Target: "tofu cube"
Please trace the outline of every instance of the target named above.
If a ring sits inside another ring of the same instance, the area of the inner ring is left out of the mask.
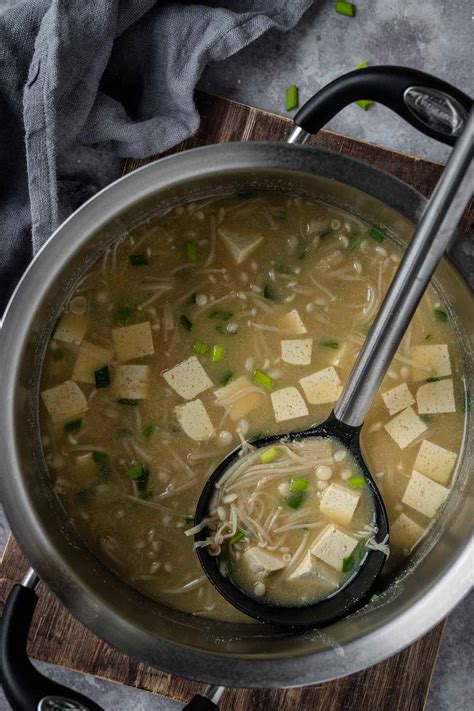
[[[112,385],[112,392],[117,399],[121,399],[140,400],[148,398],[150,386],[150,367],[146,365],[119,365],[113,370]]]
[[[186,400],[193,400],[197,395],[211,387],[213,384],[196,356],[192,356],[168,370],[163,372],[163,377],[170,387],[178,394]]]
[[[422,514],[430,518],[434,516],[441,505],[445,500],[449,492],[447,488],[418,472],[414,469],[403,497],[402,502]]]
[[[390,415],[394,415],[399,412],[414,404],[415,400],[405,382],[400,385],[383,393],[382,394],[382,398],[388,410]]]
[[[265,577],[273,573],[286,567],[286,563],[278,556],[262,549],[257,546],[253,546],[243,553],[241,560],[241,564],[247,568],[252,575],[260,577]]]
[[[217,232],[229,251],[236,264],[241,264],[256,250],[263,240],[263,235],[256,234],[249,230],[248,231],[243,228],[235,228],[228,226],[218,228]]]
[[[297,310],[295,309],[284,316],[279,320],[278,325],[281,329],[287,331],[293,335],[299,335],[307,333],[307,329],[305,327]]]
[[[435,345],[423,345],[413,346],[411,350],[411,359],[421,366],[413,369],[413,379],[416,381],[425,380],[429,377],[437,377],[439,378],[448,376],[452,374],[449,352],[447,344],[439,344]]]
[[[416,395],[418,411],[419,414],[434,414],[455,412],[456,408],[454,396],[453,383],[452,379],[447,379],[434,382],[426,383],[418,388]]]
[[[334,367],[329,365],[329,367],[305,377],[299,381],[307,399],[310,404],[320,404],[331,403],[337,401],[342,391],[342,383]]]
[[[176,417],[184,432],[192,439],[196,441],[203,441],[208,440],[210,436],[214,433],[214,428],[203,403],[199,398],[174,408]]]
[[[246,376],[240,376],[235,380],[214,392],[216,399],[216,404],[223,406],[233,421],[237,421],[260,406],[264,400],[265,396],[263,393],[256,391],[255,387]]]
[[[427,426],[418,416],[415,412],[412,407],[408,407],[384,425],[384,428],[401,449],[404,449],[427,430]]]
[[[340,584],[340,575],[332,568],[326,565],[308,552],[305,556],[302,561],[288,577],[287,581],[307,581],[316,582],[321,586],[322,590],[328,594],[338,588]]]
[[[425,529],[402,512],[399,517],[390,525],[390,543],[400,548],[409,552],[422,536],[425,531]]]
[[[114,343],[117,360],[122,362],[154,354],[154,349],[152,333],[149,321],[118,328],[112,330],[112,336]]]
[[[300,392],[294,387],[289,387],[280,389],[271,393],[271,399],[276,422],[280,422],[301,417],[308,415],[308,408]]]
[[[65,313],[61,318],[57,327],[53,335],[54,340],[77,345],[80,345],[87,330],[88,326],[88,321],[87,316],[70,313]]]
[[[311,362],[313,341],[310,337],[309,339],[303,339],[281,340],[281,348],[282,360],[288,364],[299,365],[309,365]]]
[[[457,458],[457,454],[426,440],[423,439],[414,464],[414,469],[436,481],[441,484],[447,484],[454,468]]]
[[[113,358],[113,351],[88,341],[82,341],[74,367],[72,375],[72,380],[91,384],[95,384],[95,371],[109,364]]]
[[[348,526],[352,519],[361,497],[360,493],[338,484],[332,483],[323,493],[320,502],[320,512],[332,520],[343,526]]]
[[[60,423],[77,418],[88,410],[88,404],[86,398],[77,384],[71,380],[68,380],[57,386],[42,391],[41,396],[49,414],[53,422]]]
[[[311,554],[318,558],[333,568],[338,571],[342,571],[343,562],[344,558],[350,556],[358,544],[358,540],[355,536],[350,535],[333,523],[327,525],[317,537],[311,548]]]

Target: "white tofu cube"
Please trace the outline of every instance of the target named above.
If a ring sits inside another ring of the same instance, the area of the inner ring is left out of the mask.
[[[117,360],[122,362],[154,354],[154,349],[152,333],[149,321],[118,328],[112,330],[112,336],[114,343]]]
[[[299,335],[307,333],[307,329],[306,329],[302,320],[297,310],[294,309],[280,319],[278,323],[279,328],[283,330],[287,331],[293,335]]]
[[[322,590],[328,593],[332,592],[338,588],[340,584],[340,575],[332,568],[328,566],[308,552],[305,556],[302,561],[288,577],[287,581],[309,581],[318,583]]]
[[[252,575],[260,577],[265,577],[272,573],[282,569],[286,567],[286,563],[280,557],[257,546],[253,546],[243,553],[240,563],[245,566]]]
[[[203,441],[208,440],[210,436],[214,433],[214,428],[203,403],[199,398],[174,408],[176,417],[184,432],[192,439],[196,441]]]
[[[216,399],[216,404],[223,406],[233,421],[237,421],[260,406],[264,400],[265,396],[263,393],[259,392],[246,376],[240,376],[240,377],[214,392]]]
[[[399,517],[390,525],[390,543],[400,548],[409,552],[422,536],[425,531],[425,529],[402,512]]]
[[[320,404],[331,403],[337,401],[342,391],[342,383],[334,367],[329,365],[329,367],[305,377],[299,381],[307,399],[310,404]]]
[[[406,383],[402,383],[402,384],[383,393],[382,394],[382,398],[388,410],[390,415],[394,415],[399,412],[414,404],[415,400],[412,395]]]
[[[109,364],[113,358],[113,351],[88,341],[83,341],[80,346],[77,358],[76,359],[72,375],[73,380],[86,383],[95,384],[95,371]]]
[[[426,383],[418,388],[416,395],[418,411],[419,414],[434,414],[455,412],[456,409],[452,379],[447,379],[434,382]]]
[[[80,345],[87,330],[88,326],[88,321],[87,316],[70,313],[65,313],[61,318],[59,323],[53,335],[54,340],[77,345]]]
[[[416,381],[425,380],[429,377],[437,377],[439,378],[448,376],[452,374],[449,352],[447,344],[439,344],[435,345],[423,345],[413,346],[411,350],[411,359],[419,364],[420,368],[413,368],[413,379]]]
[[[71,380],[68,380],[57,386],[42,391],[41,395],[44,403],[53,422],[58,423],[63,422],[77,418],[83,414],[88,410],[88,404],[86,398],[77,384]]]
[[[280,422],[308,415],[308,409],[304,400],[297,388],[293,387],[287,387],[275,391],[270,394],[276,422]]]
[[[447,488],[443,486],[415,470],[413,471],[403,497],[402,502],[424,515],[431,518],[435,515],[438,509],[445,500],[449,492]]]
[[[328,524],[317,537],[311,548],[311,553],[336,570],[342,571],[343,562],[344,558],[350,556],[358,544],[358,540],[355,536],[350,535],[334,524]]]
[[[361,497],[360,493],[338,484],[332,483],[323,493],[320,502],[320,512],[339,525],[347,526],[350,524]]]
[[[414,469],[421,473],[442,484],[447,484],[454,468],[457,458],[457,454],[433,443],[423,439],[414,464]]]
[[[310,337],[309,339],[301,339],[281,340],[281,348],[282,360],[288,364],[299,365],[309,365],[311,362],[313,341]]]
[[[199,394],[211,387],[213,384],[196,356],[191,356],[186,360],[168,370],[163,372],[163,377],[170,387],[182,397],[187,400],[192,400]]]
[[[386,431],[398,445],[402,449],[404,449],[427,430],[427,426],[418,416],[415,412],[412,407],[408,407],[383,426]]]
[[[251,230],[237,229],[228,226],[218,228],[217,232],[229,251],[236,264],[241,264],[256,250],[263,240],[263,236],[259,234],[255,234]]]
[[[112,392],[117,399],[121,399],[140,400],[148,398],[150,386],[150,367],[146,365],[119,365],[114,369],[112,377]]]

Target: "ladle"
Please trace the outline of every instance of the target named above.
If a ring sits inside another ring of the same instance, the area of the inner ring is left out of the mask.
[[[327,420],[306,430],[261,438],[251,443],[257,449],[283,441],[302,441],[309,438],[329,437],[338,440],[351,454],[359,465],[373,499],[377,543],[388,541],[388,522],[383,500],[363,458],[360,446],[360,431],[367,412],[435,269],[455,234],[455,230],[471,195],[471,186],[468,174],[472,155],[473,113],[458,140],[442,175],[429,201],[352,370],[338,402]],[[197,554],[204,571],[214,586],[225,599],[245,614],[264,622],[293,627],[314,627],[324,625],[343,617],[365,601],[384,564],[385,554],[380,550],[368,550],[354,574],[345,584],[328,597],[315,603],[302,606],[275,605],[248,595],[220,573],[218,558],[210,555],[205,547],[197,547]],[[220,463],[206,483],[197,505],[194,524],[198,526],[207,515],[216,484],[243,453],[241,445],[232,452]],[[195,542],[205,540],[210,532],[204,528],[195,535]],[[295,140],[301,141],[302,128],[295,127]]]

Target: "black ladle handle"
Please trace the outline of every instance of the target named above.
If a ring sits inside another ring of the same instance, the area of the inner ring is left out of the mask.
[[[427,135],[449,145],[454,145],[456,139],[461,133],[468,118],[472,103],[470,97],[455,87],[442,80],[420,71],[404,67],[394,66],[377,66],[353,71],[338,78],[317,92],[300,110],[294,118],[295,130],[299,135],[298,139],[290,142],[304,142],[305,138],[304,134],[315,134],[346,106],[360,99],[371,100],[386,106],[394,111],[416,128]]]

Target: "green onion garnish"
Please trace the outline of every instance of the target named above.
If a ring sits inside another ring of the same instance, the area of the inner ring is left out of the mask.
[[[110,374],[108,366],[103,367],[94,371],[96,388],[99,389],[108,387],[110,384]]]
[[[140,498],[147,499],[151,498],[151,493],[148,489],[149,470],[144,467],[142,463],[138,463],[130,467],[127,471],[127,475],[134,481],[135,481],[138,492],[140,492]]]
[[[121,326],[127,325],[132,315],[136,305],[136,300],[132,297],[127,297],[118,305],[117,310],[117,320]]]
[[[255,384],[265,388],[269,390],[273,389],[274,385],[273,379],[263,371],[257,369],[254,373],[254,380]]]
[[[185,257],[188,262],[195,263],[199,260],[199,254],[198,250],[196,246],[193,242],[186,242],[184,247],[184,251]]]
[[[356,234],[351,235],[349,239],[349,247],[352,249],[357,249],[359,248],[362,241],[362,237],[361,235],[356,233]]]
[[[208,352],[209,348],[209,344],[208,343],[204,341],[198,340],[193,345],[193,352],[197,355],[204,355]]]
[[[233,372],[230,370],[225,370],[222,375],[219,381],[221,386],[225,386],[229,383],[233,376]]]
[[[137,406],[138,404],[138,400],[127,398],[119,398],[117,401],[119,404],[129,406]]]
[[[280,455],[279,451],[275,445],[264,450],[260,455],[260,459],[263,464],[267,464],[272,462],[276,460]]]
[[[183,328],[188,331],[192,331],[193,326],[192,322],[183,314],[180,318],[180,323]]]
[[[146,439],[150,438],[153,434],[155,430],[155,426],[152,422],[143,428],[142,433],[142,437]]]
[[[82,425],[83,420],[81,419],[76,419],[65,423],[64,427],[65,431],[69,432],[73,432],[79,430]]]
[[[309,484],[308,479],[304,478],[291,478],[290,481],[290,492],[295,493],[306,490]]]
[[[97,464],[102,464],[108,461],[108,457],[107,453],[101,451],[95,450],[93,451],[92,452],[92,457],[93,461]]]
[[[285,103],[286,111],[290,111],[298,107],[299,101],[299,91],[297,85],[293,85],[287,88],[285,94]]]
[[[445,324],[448,320],[448,316],[447,314],[444,310],[437,308],[434,309],[434,314],[437,320]]]
[[[277,295],[275,291],[269,285],[265,285],[264,289],[263,290],[263,297],[269,300],[277,300]]]
[[[52,352],[52,354],[53,360],[57,361],[61,360],[64,356],[64,354],[62,350],[58,348],[55,348]]]
[[[219,344],[215,344],[212,348],[211,357],[211,361],[214,362],[218,362],[223,359],[223,358],[225,354],[225,348],[224,346]]]
[[[376,594],[376,593],[369,598],[369,602],[373,602],[379,599],[380,598],[380,594]]]
[[[368,233],[371,238],[378,242],[383,242],[385,238],[384,234],[381,231],[374,227],[371,227]]]
[[[245,538],[245,534],[244,532],[239,530],[229,539],[229,545],[233,545],[238,542]]]
[[[304,489],[291,494],[289,497],[288,496],[285,500],[288,506],[294,509],[299,509],[302,505],[306,499],[307,493]]]
[[[336,0],[335,5],[335,9],[336,13],[346,16],[350,17],[354,17],[356,13],[356,6],[352,3],[348,2],[344,0]]]
[[[149,264],[149,259],[147,255],[145,254],[133,254],[129,255],[129,261],[131,265],[135,267],[147,265]]]
[[[366,60],[362,60],[361,62],[354,67],[354,70],[362,69],[364,68],[368,68],[368,63]]]
[[[326,341],[321,341],[320,340],[319,345],[330,348],[335,349],[333,350],[339,349],[339,344],[337,341],[333,340],[324,340]]]
[[[343,558],[342,567],[342,572],[349,572],[353,569],[355,561],[354,560],[353,556],[348,556]]]
[[[127,475],[133,480],[137,480],[141,478],[139,477],[142,477],[144,470],[142,463],[138,463],[127,469]]]
[[[375,102],[371,100],[367,100],[361,99],[363,100],[356,100],[355,103],[362,109],[366,111],[372,106]]]
[[[361,489],[365,484],[365,477],[363,476],[352,476],[348,478],[347,482],[350,489],[355,490]]]
[[[432,415],[426,414],[421,414],[420,413],[419,418],[426,423],[429,423],[433,420]]]
[[[209,313],[209,318],[225,321],[229,320],[233,316],[233,312],[229,311],[221,310],[216,310]]]

